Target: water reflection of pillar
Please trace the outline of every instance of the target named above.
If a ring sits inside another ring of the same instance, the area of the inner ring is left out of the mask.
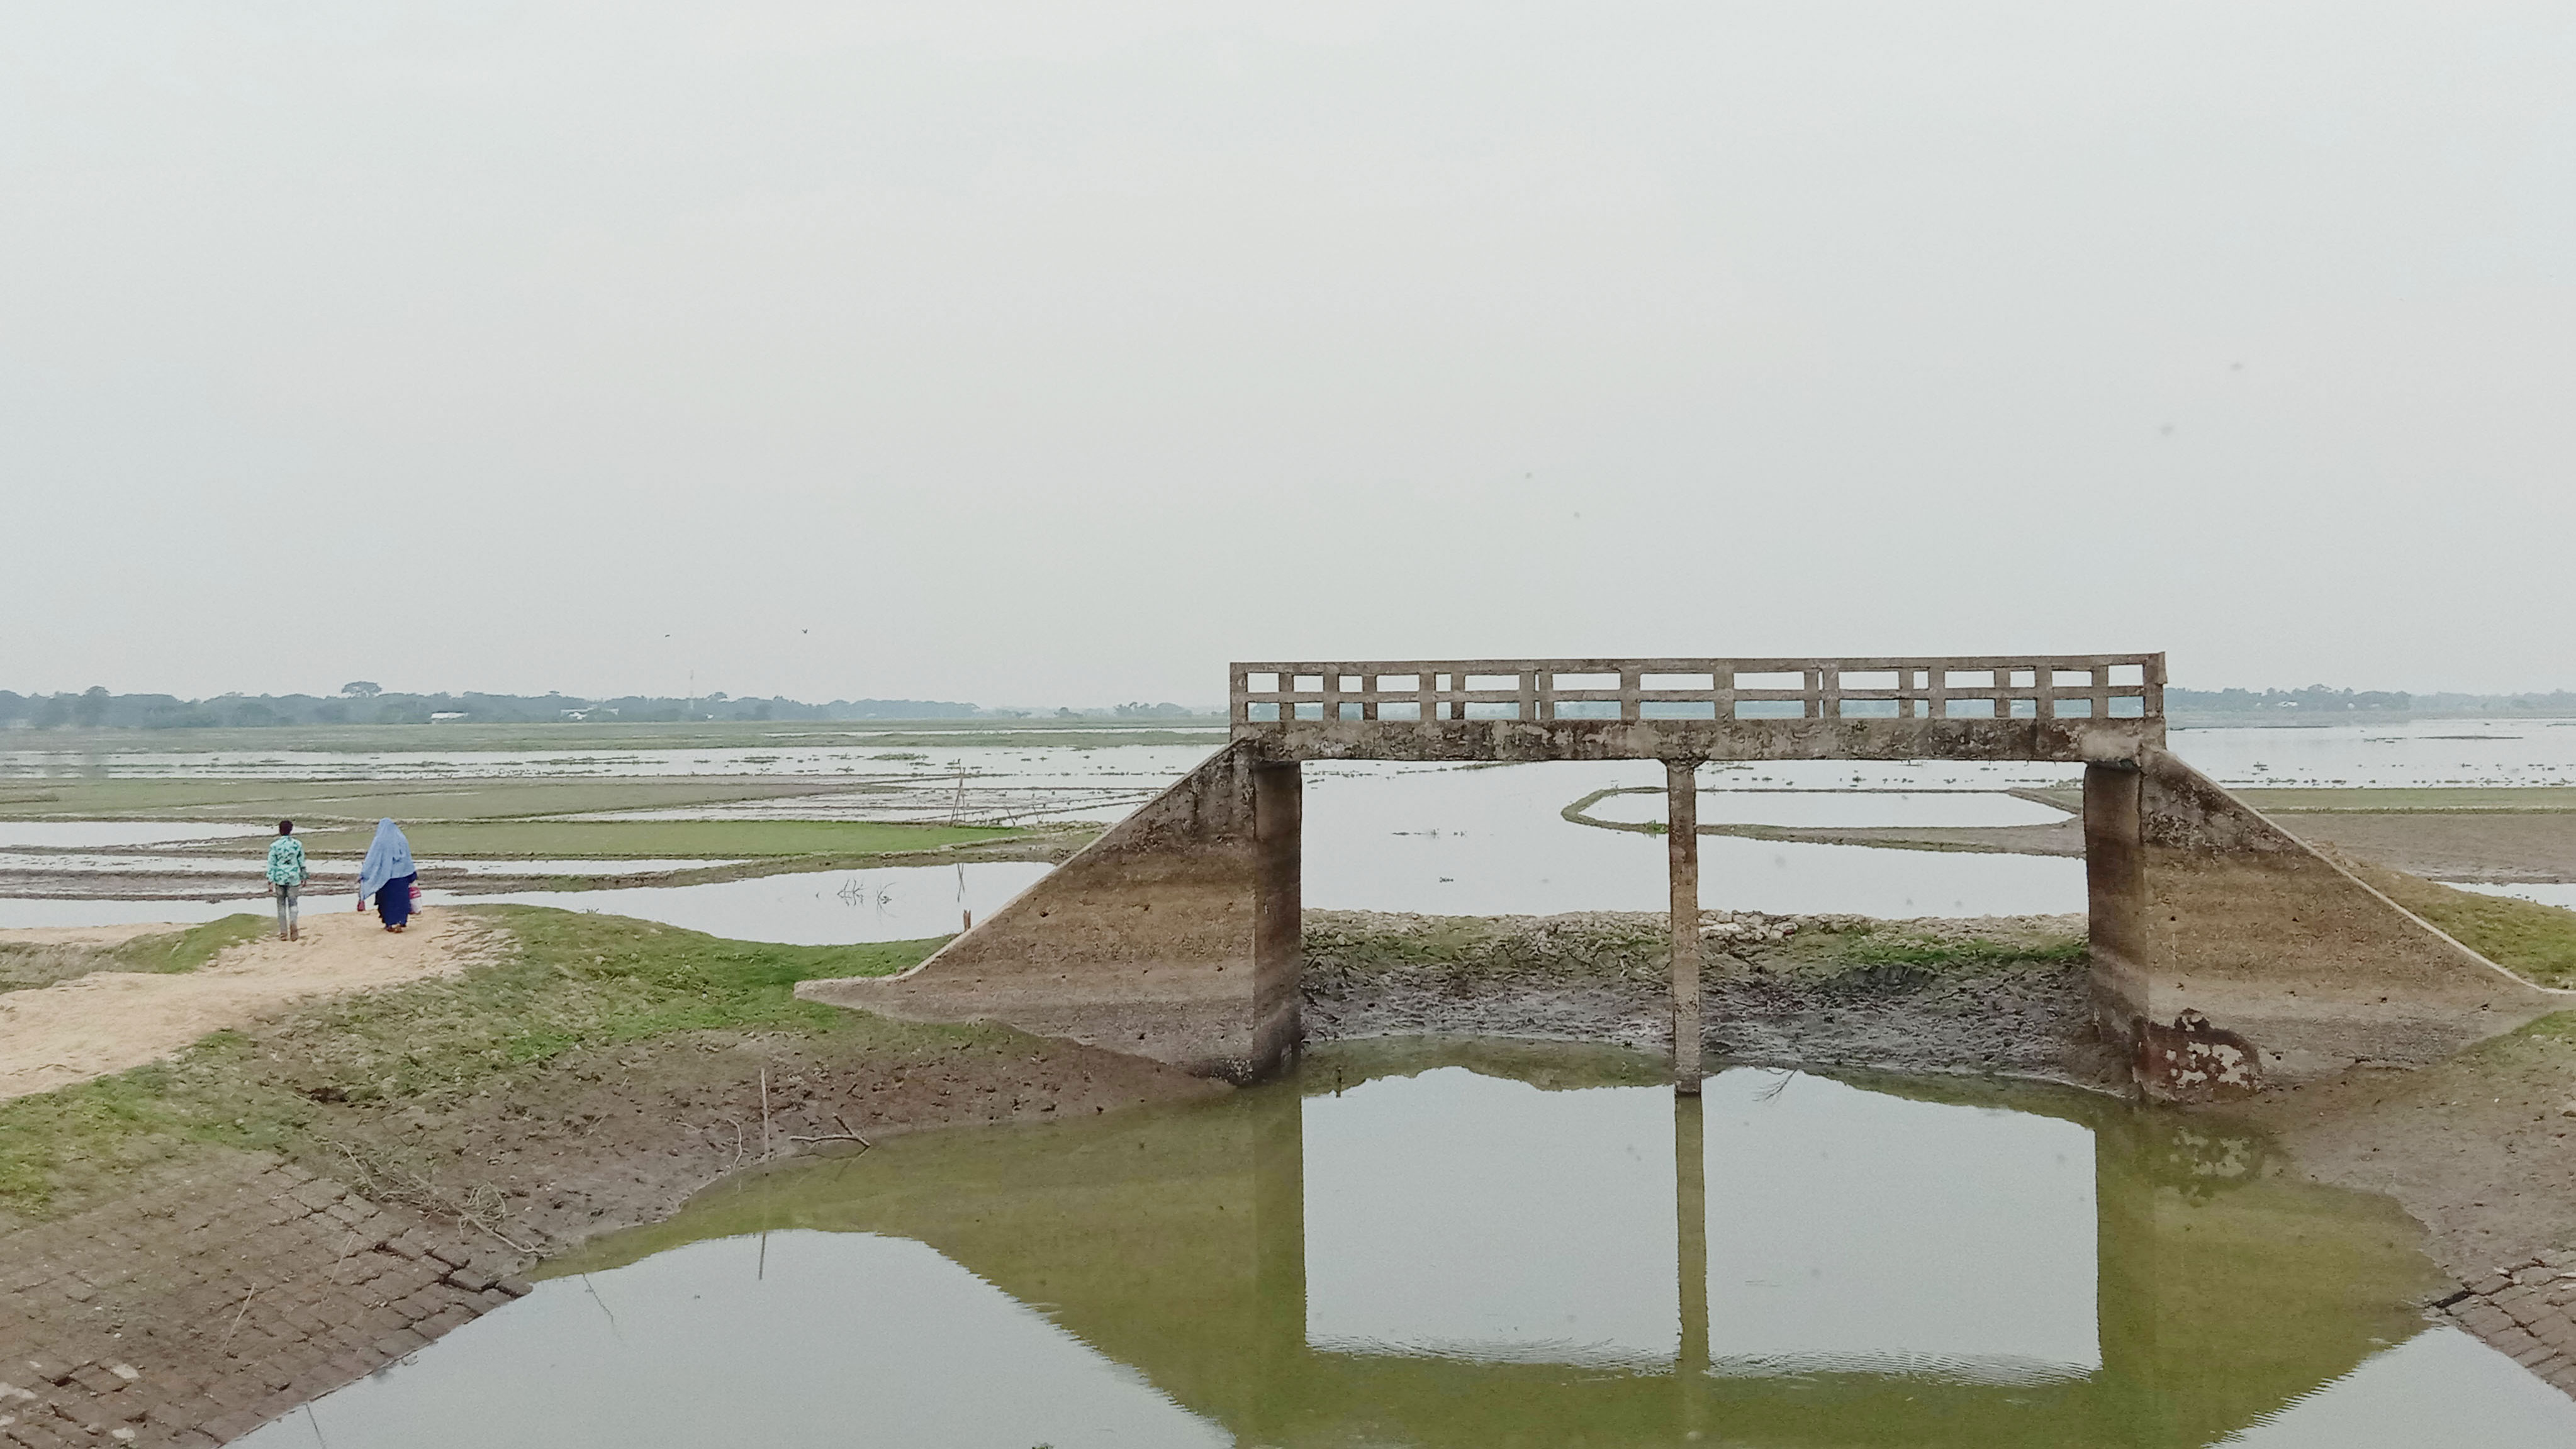
[[[1707,1408],[1706,1376],[1710,1361],[1710,1346],[1703,1104],[1699,1094],[1677,1095],[1674,1100],[1674,1140],[1676,1175],[1676,1229],[1680,1322],[1680,1350],[1675,1378],[1680,1395],[1680,1420],[1683,1437],[1696,1440],[1704,1434]]]
[[[1303,1208],[1302,1097],[1293,1082],[1260,1089],[1253,1130],[1255,1262],[1254,1324],[1257,1356],[1251,1422],[1245,1426],[1244,1442],[1255,1444],[1279,1441],[1296,1415],[1297,1386],[1306,1376],[1306,1288]]]
[[[2143,1124],[2130,1112],[2114,1109],[2101,1113],[2095,1125],[2095,1197],[2097,1212],[2097,1332],[2102,1365],[2096,1380],[2100,1443],[2141,1448],[2177,1444],[2172,1406],[2159,1370],[2161,1292],[2156,1185],[2144,1168]]]
[[[1703,1022],[1700,983],[1699,899],[1696,796],[1697,761],[1666,761],[1669,900],[1670,977],[1673,1011],[1673,1059],[1675,1091],[1692,1097],[1700,1093]]]

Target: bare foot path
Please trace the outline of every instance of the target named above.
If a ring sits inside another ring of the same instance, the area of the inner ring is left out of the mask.
[[[372,917],[351,912],[304,917],[295,943],[267,937],[232,948],[198,971],[176,974],[99,972],[43,988],[0,995],[0,1101],[57,1089],[170,1056],[210,1033],[259,1020],[306,996],[338,994],[456,973],[499,947],[499,933],[477,921],[433,908],[421,912],[405,933],[386,933]],[[121,927],[92,932],[46,931],[0,932],[0,940],[117,939],[140,931]]]

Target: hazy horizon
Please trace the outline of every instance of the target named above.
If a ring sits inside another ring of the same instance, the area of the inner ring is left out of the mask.
[[[373,692],[350,695],[341,690],[231,691],[180,699],[185,704],[207,704],[229,699],[311,699],[349,702],[362,706],[381,697],[530,700],[561,699],[589,707],[622,701],[660,705],[698,700],[738,704],[778,702],[809,708],[833,705],[957,705],[986,714],[1047,713],[1062,710],[1099,714],[1143,706],[1149,719],[1153,710],[1183,708],[1200,715],[1222,716],[1228,708],[1222,694],[1212,699],[1108,700],[1002,698],[982,700],[942,700],[862,694],[811,698],[712,691],[686,696],[667,696],[635,691],[585,695],[557,690],[528,693],[458,689],[420,690],[377,686]],[[2362,689],[2315,682],[2302,686],[2228,686],[2168,685],[2173,695],[2206,696],[2230,693],[2284,697],[2320,691],[2364,696],[2364,710],[2398,712],[2422,707],[2455,708],[2439,701],[2557,700],[2572,692],[2564,688],[2483,693]],[[76,692],[20,693],[0,684],[0,694],[30,702],[42,698],[70,698]],[[2408,706],[2392,706],[2368,697],[2392,694],[2411,697]],[[151,698],[167,697],[167,691],[110,692],[116,696]],[[2172,703],[2176,712],[2192,712],[2200,707],[2186,698]],[[15,716],[0,712],[0,728],[15,722]],[[853,720],[912,716],[850,716]]]
[[[2173,6],[2119,12],[2024,4],[1249,6],[1174,2],[1075,7],[490,3],[201,9],[115,2],[0,16],[0,558],[14,587],[0,670],[10,689],[301,692],[355,678],[533,692],[1205,701],[1233,659],[2162,651],[2195,688],[2299,679],[2480,694],[2544,688],[2576,615],[2566,576],[2576,427],[2576,13],[2540,4]]]

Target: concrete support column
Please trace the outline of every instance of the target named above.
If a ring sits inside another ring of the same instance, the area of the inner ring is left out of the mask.
[[[2150,963],[2141,816],[2142,773],[2127,764],[2089,764],[2084,775],[2082,819],[2087,877],[2089,985],[2098,1030],[2125,1057],[2134,1051],[2139,1020],[2151,1016]]]
[[[1697,761],[1667,761],[1670,969],[1674,1019],[1673,1046],[1675,1091],[1693,1097],[1700,1093],[1703,1019],[1700,985],[1701,944],[1698,926],[1699,906],[1696,789]]]
[[[1302,942],[1302,776],[1299,762],[1261,763],[1253,768],[1255,859],[1253,1021],[1252,1050],[1255,1074],[1267,1073],[1296,1051],[1302,1040],[1301,998]]]

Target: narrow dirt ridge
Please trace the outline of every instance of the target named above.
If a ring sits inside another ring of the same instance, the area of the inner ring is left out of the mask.
[[[295,943],[268,937],[229,949],[203,968],[186,973],[97,972],[46,988],[0,994],[0,1101],[45,1092],[125,1070],[177,1053],[210,1033],[258,1021],[307,996],[333,995],[455,973],[502,947],[501,933],[479,921],[433,908],[422,912],[406,932],[388,933],[370,916],[344,912],[304,917]],[[9,933],[10,940],[63,933]]]

